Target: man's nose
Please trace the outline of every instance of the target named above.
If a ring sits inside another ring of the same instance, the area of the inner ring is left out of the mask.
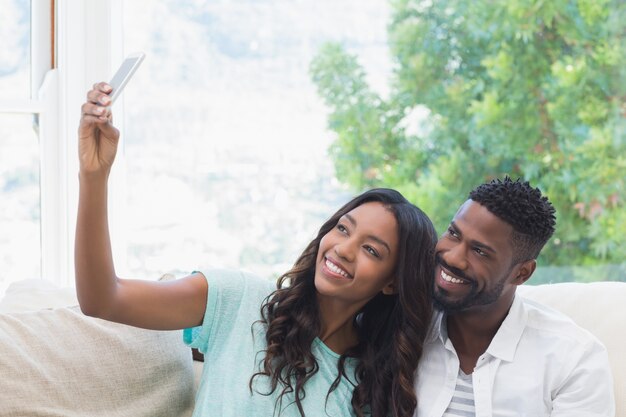
[[[466,270],[467,266],[467,252],[464,244],[459,244],[450,248],[442,254],[442,258],[445,263],[451,267],[462,271]]]

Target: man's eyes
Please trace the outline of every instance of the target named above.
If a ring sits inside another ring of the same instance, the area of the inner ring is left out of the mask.
[[[479,255],[485,257],[487,256],[487,253],[480,248],[478,247],[477,247],[473,250]]]

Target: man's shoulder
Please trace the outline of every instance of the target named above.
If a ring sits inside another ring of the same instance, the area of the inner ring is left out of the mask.
[[[557,310],[536,301],[522,297],[520,297],[527,315],[526,326],[525,332],[527,337],[535,337],[543,339],[549,339],[553,342],[560,340],[569,344],[574,343],[580,345],[593,345],[597,344],[601,345],[600,341],[590,332],[574,322],[574,320],[565,314]]]

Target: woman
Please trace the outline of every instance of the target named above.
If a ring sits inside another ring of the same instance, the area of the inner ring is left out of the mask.
[[[274,284],[245,274],[228,271],[197,272],[174,282],[157,282],[121,279],[115,275],[107,222],[107,179],[116,154],[119,132],[111,123],[111,114],[108,109],[110,86],[101,82],[89,91],[79,126],[80,188],[75,251],[76,285],[81,308],[86,314],[117,322],[150,329],[184,329],[185,342],[205,353],[205,364],[194,416],[214,415],[349,416],[412,416],[416,406],[413,382],[431,312],[430,298],[434,264],[435,229],[426,215],[394,190],[377,189],[366,192],[349,202],[328,220],[291,269]]]

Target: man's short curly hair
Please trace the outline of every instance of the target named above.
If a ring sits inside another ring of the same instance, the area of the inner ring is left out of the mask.
[[[507,175],[503,180],[495,179],[488,183],[480,185],[470,192],[469,198],[487,208],[491,213],[512,226],[514,230],[512,238],[513,248],[515,252],[514,263],[520,262],[532,259],[536,259],[544,245],[550,238],[554,232],[556,222],[555,209],[546,197],[542,195],[540,189],[531,187],[528,182],[523,182],[518,178],[515,182]]]

